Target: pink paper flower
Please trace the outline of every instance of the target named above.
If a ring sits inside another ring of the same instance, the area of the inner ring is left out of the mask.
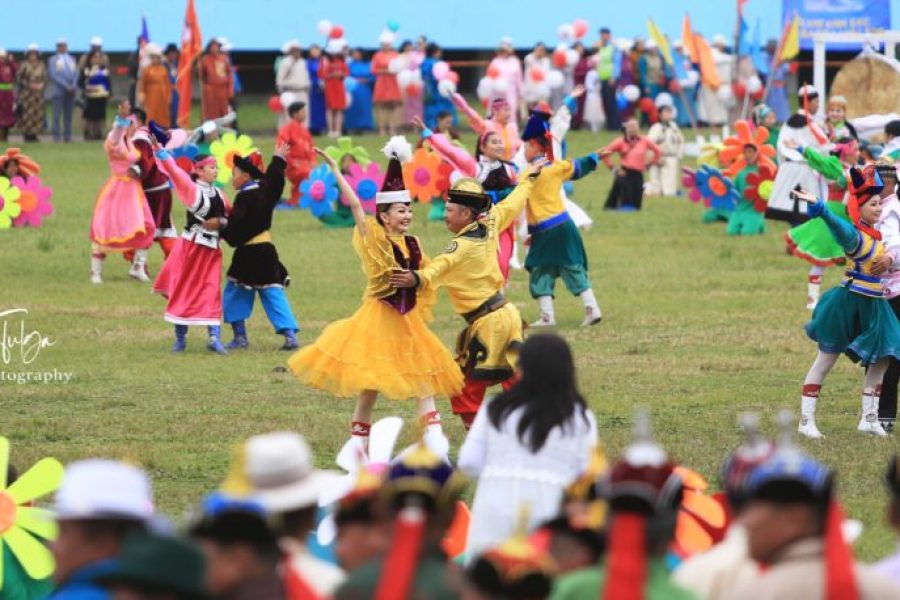
[[[41,226],[43,219],[53,213],[53,206],[50,200],[53,192],[50,187],[44,185],[38,176],[34,175],[25,180],[18,176],[13,178],[11,183],[20,190],[20,196],[18,202],[21,208],[20,214],[12,220],[12,226],[17,227],[23,227],[27,226],[37,228]]]
[[[377,192],[381,189],[385,175],[380,166],[376,162],[371,162],[365,169],[356,163],[351,164],[346,179],[357,195],[365,211],[370,214],[374,214],[376,197]],[[348,206],[349,202],[342,195],[341,200],[343,204]]]

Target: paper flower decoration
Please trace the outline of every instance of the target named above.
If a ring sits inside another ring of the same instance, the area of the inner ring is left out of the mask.
[[[340,197],[335,177],[327,165],[320,165],[311,172],[309,177],[300,183],[299,187],[300,197],[300,208],[309,209],[314,216],[318,218],[334,212],[334,202]]]
[[[7,161],[11,160],[15,160],[18,164],[19,169],[24,175],[29,176],[40,174],[40,166],[32,159],[26,155],[21,153],[20,148],[9,148],[2,154],[0,154],[0,171],[3,171]]]
[[[246,135],[239,135],[229,132],[223,135],[221,139],[213,141],[210,147],[211,154],[217,159],[218,167],[217,183],[227,184],[231,179],[235,155],[244,156],[253,151],[259,151],[254,147],[252,138]]]
[[[682,184],[686,191],[688,199],[695,203],[698,203],[704,200],[697,185],[697,170],[685,167],[682,170]]]
[[[7,488],[7,474],[9,454],[9,440],[0,436],[0,546],[6,545],[29,577],[36,580],[46,579],[54,572],[55,564],[51,552],[38,538],[53,540],[57,534],[57,527],[51,511],[30,506],[31,502],[57,489],[62,479],[64,468],[60,462],[52,458],[43,458]],[[3,555],[0,551],[0,589],[2,591]]]
[[[706,550],[724,537],[726,522],[724,507],[712,497],[705,494],[708,484],[702,476],[695,472],[682,466],[677,466],[675,470],[682,480],[684,487],[683,497],[677,520],[675,537],[672,544],[675,554],[684,559],[692,555]]]
[[[700,149],[700,153],[697,159],[697,166],[708,165],[717,168],[722,166],[719,160],[719,153],[724,146],[720,143],[706,143]]]
[[[751,173],[746,176],[746,187],[744,191],[744,198],[748,201],[752,203],[755,210],[760,213],[764,213],[774,185],[774,181],[776,173],[776,169],[762,164],[757,172]]]
[[[421,203],[430,203],[432,199],[441,195],[439,184],[440,176],[439,168],[442,162],[438,155],[424,148],[419,148],[414,152],[411,160],[402,166],[404,182],[412,198],[417,200]]]
[[[347,182],[356,193],[365,211],[370,214],[374,214],[375,210],[375,201],[377,192],[381,189],[385,175],[378,163],[371,162],[365,169],[358,164],[354,163],[350,166],[349,172],[346,176]],[[342,196],[340,201],[345,205],[350,205]]]
[[[11,184],[20,190],[20,196],[18,202],[21,208],[21,212],[12,222],[13,227],[23,227],[28,226],[36,228],[41,226],[43,218],[53,213],[53,206],[49,199],[52,195],[52,189],[44,185],[38,176],[32,176],[25,180],[17,176],[12,179]]]
[[[438,168],[438,173],[437,186],[440,192],[440,197],[446,201],[451,184],[451,176],[454,171],[454,167],[446,162],[442,161]]]
[[[368,166],[371,160],[367,150],[361,146],[354,146],[351,137],[341,137],[336,140],[336,146],[330,146],[325,148],[325,152],[340,166],[344,156],[349,155],[360,165],[364,167]]]
[[[733,210],[736,206],[739,196],[733,182],[717,169],[704,164],[696,173],[696,185],[705,202],[713,209],[728,211]]]
[[[182,170],[190,174],[193,170],[193,159],[201,152],[196,144],[186,144],[176,148],[170,152],[176,163]]]
[[[748,166],[743,156],[743,149],[745,145],[752,145],[756,147],[759,153],[757,164],[769,166],[775,168],[773,160],[776,153],[775,148],[767,144],[769,133],[765,127],[759,127],[752,132],[750,123],[744,120],[735,121],[735,134],[725,139],[723,146],[718,155],[720,165],[726,168],[724,174],[729,177],[733,177]]]
[[[18,217],[22,209],[18,202],[21,195],[19,188],[12,186],[10,181],[7,177],[0,176],[0,229],[6,229],[10,228],[14,218]]]

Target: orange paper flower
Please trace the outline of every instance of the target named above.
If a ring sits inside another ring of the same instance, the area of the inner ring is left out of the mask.
[[[402,166],[404,182],[412,198],[421,203],[430,203],[432,199],[441,195],[439,184],[441,177],[440,171],[441,159],[434,153],[424,148],[419,148],[414,152],[411,160]]]
[[[774,147],[765,143],[770,135],[765,127],[759,127],[752,131],[750,122],[744,120],[735,121],[735,135],[725,138],[723,147],[719,152],[719,161],[725,167],[724,174],[729,177],[733,177],[748,166],[743,156],[743,149],[745,145],[754,145],[760,154],[757,163],[760,167],[764,166],[771,167],[774,171],[776,167],[773,161],[776,152]]]

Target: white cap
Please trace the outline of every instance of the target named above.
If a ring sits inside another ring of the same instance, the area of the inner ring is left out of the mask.
[[[682,38],[677,38],[672,42],[673,47],[678,48],[682,48],[684,45]]]
[[[712,39],[713,44],[716,45],[727,45],[727,41],[726,37],[722,34],[716,34]]]
[[[208,121],[203,122],[200,128],[203,134],[207,136],[217,131],[217,126],[215,122],[211,120],[206,120]]]
[[[90,46],[95,47],[101,47],[103,43],[103,39],[97,36],[95,36],[90,39]]]
[[[30,43],[26,48],[26,52],[40,52],[40,49],[37,43]]]
[[[248,439],[245,445],[245,473],[253,488],[252,494],[268,512],[279,513],[291,511],[316,505],[321,491],[333,483],[339,476],[333,472],[314,469],[312,452],[303,437],[296,433],[283,431],[254,436]]]
[[[633,40],[626,38],[619,38],[613,41],[614,45],[618,47],[622,51],[628,51],[632,49],[634,45]]]
[[[378,43],[383,45],[388,44],[392,45],[395,43],[396,37],[395,33],[386,29],[380,33],[378,40],[380,42]]]
[[[290,52],[290,50],[295,48],[299,50],[303,48],[302,47],[299,40],[293,39],[284,43],[282,48],[282,52],[286,54]]]
[[[343,37],[338,39],[331,39],[326,43],[325,48],[325,52],[331,54],[335,54],[343,52],[347,46],[347,42]]]
[[[658,44],[651,38],[652,39],[648,39],[645,43],[645,48],[648,49],[654,49],[658,48]]]
[[[810,84],[806,84],[798,89],[798,97],[802,99],[804,96],[813,97],[817,97],[819,94],[818,90],[814,86]]]
[[[0,47],[0,58],[4,57],[7,55],[7,51],[4,48]]]
[[[503,36],[500,40],[500,44],[499,42],[500,47],[503,47],[511,49],[513,48],[513,41],[511,37],[507,36]]]
[[[157,44],[153,42],[149,42],[144,46],[144,51],[147,56],[157,55],[162,56],[162,48]]]
[[[61,37],[57,39],[56,44],[56,45],[60,45],[63,44],[67,45],[67,41],[66,38],[62,37]]]
[[[140,521],[146,521],[152,518],[154,512],[150,482],[145,472],[136,467],[112,460],[93,459],[71,463],[66,469],[60,486],[56,494],[55,510],[58,520],[117,519],[132,519]]]
[[[216,39],[219,43],[223,52],[229,52],[233,49],[233,45],[228,38],[224,37],[220,37]]]

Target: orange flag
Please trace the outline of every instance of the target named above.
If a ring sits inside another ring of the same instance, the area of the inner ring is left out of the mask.
[[[703,85],[713,90],[717,90],[720,87],[721,83],[711,49],[705,39],[699,34],[694,34],[694,45],[697,51],[698,57],[699,68]]]
[[[688,14],[685,14],[682,30],[682,43],[685,51],[689,59],[692,63],[697,64],[700,62],[698,49],[695,40]]]
[[[181,43],[181,52],[178,67],[178,74],[176,84],[179,96],[179,100],[177,121],[179,127],[186,128],[190,126],[190,120],[192,89],[192,67],[202,51],[202,36],[193,0],[188,0],[186,10]]]

